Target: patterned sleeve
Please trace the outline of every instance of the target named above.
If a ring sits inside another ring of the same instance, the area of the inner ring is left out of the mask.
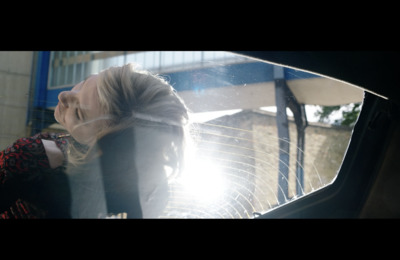
[[[39,208],[37,207],[33,204],[21,199],[16,199],[18,200],[13,204],[6,210],[4,212],[0,212],[0,220],[3,219],[30,219],[41,218],[45,218],[46,216],[47,211]]]
[[[3,184],[12,178],[18,178],[22,180],[30,179],[37,176],[41,171],[50,169],[49,162],[41,139],[54,140],[66,157],[66,152],[67,140],[60,138],[60,134],[50,133],[40,133],[31,137],[18,139],[4,150],[0,152],[0,185]]]

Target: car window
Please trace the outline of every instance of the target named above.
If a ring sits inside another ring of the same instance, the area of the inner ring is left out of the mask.
[[[171,83],[191,111],[191,141],[188,147],[185,171],[170,183],[170,200],[160,218],[252,218],[327,186],[334,182],[345,154],[353,129],[362,106],[363,90],[349,84],[298,69],[283,67],[272,63],[262,62],[228,52],[214,51],[83,52],[51,52],[48,85],[49,91],[69,88],[91,74],[110,66],[134,62],[143,68],[159,74]],[[60,127],[55,123],[48,127],[55,129]],[[55,105],[49,102],[50,109]]]

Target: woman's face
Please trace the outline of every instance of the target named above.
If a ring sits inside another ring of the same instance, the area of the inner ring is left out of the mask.
[[[105,121],[100,119],[104,116],[100,109],[99,99],[97,91],[97,85],[96,83],[97,75],[92,75],[85,80],[77,84],[69,91],[63,91],[58,96],[59,103],[55,109],[54,114],[56,121],[60,123],[78,142],[86,144],[90,143],[96,135],[97,132]]]

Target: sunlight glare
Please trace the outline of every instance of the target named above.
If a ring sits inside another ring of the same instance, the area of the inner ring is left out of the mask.
[[[198,201],[204,203],[214,203],[222,198],[223,193],[226,186],[226,181],[223,177],[221,173],[221,169],[210,159],[193,158],[188,164],[186,168],[184,173],[181,178],[181,183],[187,193],[194,197]]]

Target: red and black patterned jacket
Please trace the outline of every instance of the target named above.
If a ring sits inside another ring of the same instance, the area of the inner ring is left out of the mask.
[[[20,138],[4,150],[0,152],[0,219],[33,218],[69,218],[70,204],[70,196],[67,176],[65,173],[65,165],[52,169],[51,168],[41,139],[54,140],[59,148],[66,154],[67,141],[61,137],[61,134],[51,133],[40,133],[28,138]]]

